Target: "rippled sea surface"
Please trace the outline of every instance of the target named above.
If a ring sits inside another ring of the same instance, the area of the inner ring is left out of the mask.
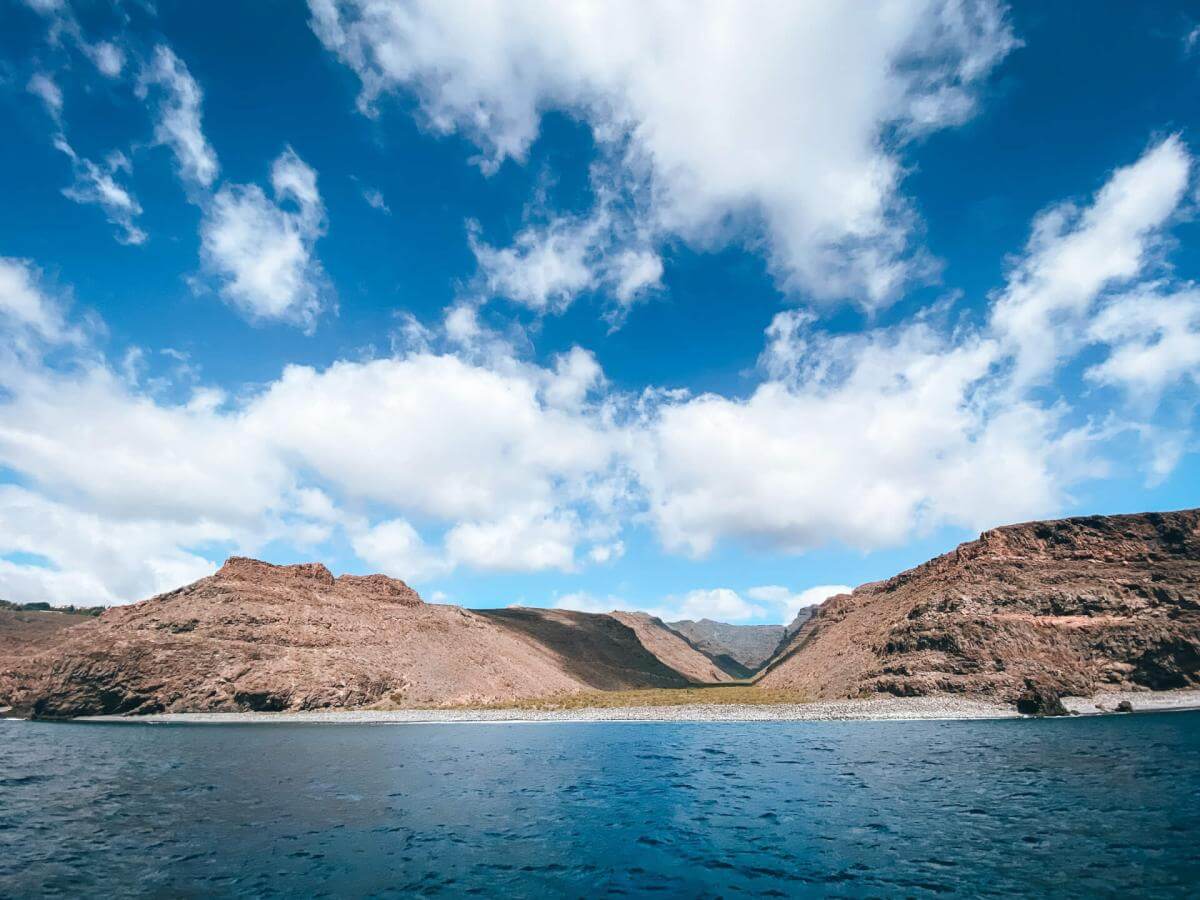
[[[656,893],[666,895],[962,895],[1195,896],[1200,894],[1200,712],[1048,721],[647,724],[406,725],[98,725],[0,721],[0,895],[402,895],[424,893],[538,896]]]

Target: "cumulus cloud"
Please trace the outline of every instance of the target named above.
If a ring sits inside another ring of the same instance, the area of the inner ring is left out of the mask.
[[[648,236],[605,203],[585,217],[551,216],[546,222],[530,224],[520,230],[507,247],[493,247],[482,240],[474,227],[469,236],[486,295],[504,298],[540,314],[561,313],[582,293],[605,290],[614,302],[605,313],[614,326],[620,324],[630,307],[660,287],[664,268],[660,254],[648,246]]]
[[[184,63],[168,46],[161,45],[156,48],[149,64],[142,70],[137,87],[138,95],[144,98],[153,95],[157,106],[155,141],[170,148],[176,158],[180,175],[186,183],[204,188],[210,187],[218,174],[217,156],[203,133],[201,117],[202,91]]]
[[[1092,382],[1120,387],[1141,401],[1155,402],[1164,391],[1178,382],[1189,380],[1194,384],[1200,384],[1200,290],[1191,284],[1175,291],[1164,285],[1149,285],[1140,290],[1118,296],[1106,303],[1087,327],[1086,339],[1107,346],[1108,354],[1104,360],[1088,368],[1085,374]]]
[[[207,206],[201,228],[201,251],[208,268],[220,278],[222,295],[253,319],[290,321],[312,329],[331,292],[314,250],[315,242],[325,231],[324,208],[318,189],[316,172],[288,148],[275,160],[271,172],[273,200],[258,185],[223,185]]]
[[[602,154],[615,171],[634,172],[647,193],[646,222],[659,235],[676,235],[703,247],[738,239],[765,246],[782,283],[827,300],[855,299],[869,308],[887,304],[924,263],[909,245],[913,219],[901,191],[903,168],[899,148],[913,136],[959,123],[972,114],[978,84],[1015,43],[998,5],[987,0],[938,0],[829,8],[795,4],[767,5],[746,16],[718,1],[678,6],[629,2],[600,4],[376,3],[365,0],[310,0],[312,27],[325,46],[356,72],[362,83],[360,107],[373,116],[381,95],[398,89],[416,94],[425,126],[438,133],[461,132],[478,145],[483,169],[492,172],[507,159],[524,160],[547,110],[563,110],[589,123]]]
[[[424,580],[460,566],[489,570],[574,568],[577,548],[608,532],[580,519],[608,513],[589,496],[610,474],[613,438],[595,411],[565,412],[546,403],[558,375],[522,363],[503,373],[431,353],[357,363],[343,362],[323,371],[293,366],[266,389],[236,402],[200,388],[185,402],[169,402],[142,389],[88,353],[66,372],[33,362],[6,361],[0,371],[0,465],[21,475],[31,496],[14,508],[0,542],[0,553],[40,553],[54,564],[11,572],[13,583],[65,589],[68,584],[103,584],[92,598],[134,600],[162,587],[157,572],[198,571],[205,556],[187,548],[205,544],[250,553],[273,540],[317,544],[340,527],[362,560],[400,577]],[[27,269],[0,267],[0,301],[24,324],[56,335],[61,328],[38,294],[28,295]],[[26,538],[21,519],[52,508],[55,520],[84,534],[108,528],[113,542],[127,538],[136,561],[108,548],[108,568],[99,564],[100,552],[76,555],[77,542],[66,529]],[[442,537],[427,542],[409,522],[418,516]],[[43,597],[62,603],[79,599],[72,593]],[[373,523],[362,512],[369,508],[384,513]]]
[[[405,518],[388,519],[353,535],[352,544],[355,553],[360,559],[381,572],[394,573],[399,577],[418,581],[446,573],[450,568],[447,561],[428,546],[414,527]]]
[[[121,73],[125,64],[125,53],[121,47],[111,41],[101,41],[94,44],[86,45],[85,52],[101,74],[109,78],[117,78]]]
[[[0,485],[0,554],[28,554],[24,560],[0,559],[0,594],[12,602],[52,602],[56,604],[112,605],[162,592],[212,573],[215,562],[183,548],[205,540],[218,532],[201,521],[187,525],[150,519],[114,519],[51,500],[15,485]]]
[[[967,526],[1020,518],[1056,508],[1064,501],[1062,472],[1056,465],[1064,447],[1057,415],[1030,404],[1014,405],[999,413],[984,402],[985,378],[998,357],[995,343],[978,337],[956,341],[923,323],[853,335],[806,332],[785,352],[795,359],[795,377],[764,382],[745,401],[707,394],[661,405],[646,423],[638,472],[648,491],[652,519],[667,547],[703,556],[723,537],[737,537],[794,553],[835,540],[863,548],[895,544],[921,526],[949,523]],[[965,493],[959,473],[994,472]]]
[[[538,312],[559,311],[569,305],[577,294],[592,287],[597,279],[588,260],[590,253],[590,237],[587,228],[577,228],[560,221],[541,229],[528,229],[519,233],[511,247],[494,248],[472,237],[471,246],[490,293],[504,297]]]

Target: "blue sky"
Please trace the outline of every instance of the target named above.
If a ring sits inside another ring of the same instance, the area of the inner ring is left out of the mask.
[[[779,622],[832,589],[885,577],[999,524],[1032,518],[1196,506],[1200,477],[1194,416],[1200,361],[1196,152],[1200,149],[1200,17],[1186,4],[1068,5],[924,2],[735,9],[721,4],[495,5],[355,2],[106,4],[0,0],[0,120],[5,124],[0,214],[0,597],[61,603],[130,602],[206,574],[233,552],[284,562],[320,558],[336,571],[385,571],[448,603],[646,608],[664,615]]]

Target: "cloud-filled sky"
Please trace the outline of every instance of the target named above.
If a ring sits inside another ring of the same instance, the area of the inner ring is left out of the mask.
[[[777,623],[830,593],[892,574],[997,525],[1034,518],[1197,506],[1200,483],[1196,418],[1200,368],[1200,43],[1200,16],[1190,4],[1004,4],[990,0],[911,0],[850,4],[385,2],[73,4],[66,0],[0,0],[0,336],[0,598],[82,604],[131,602],[205,575],[235,552],[282,563],[319,558],[337,571],[380,571],[409,581],[428,599],[486,608],[516,603],[589,609],[644,608],[665,616]]]

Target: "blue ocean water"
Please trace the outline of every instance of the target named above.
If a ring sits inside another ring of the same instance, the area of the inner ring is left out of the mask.
[[[913,896],[928,895],[1195,896],[1200,892],[1200,712],[1044,721],[638,724],[406,725],[98,725],[0,721],[0,895],[341,896],[435,894],[528,897],[658,894],[668,896]]]

